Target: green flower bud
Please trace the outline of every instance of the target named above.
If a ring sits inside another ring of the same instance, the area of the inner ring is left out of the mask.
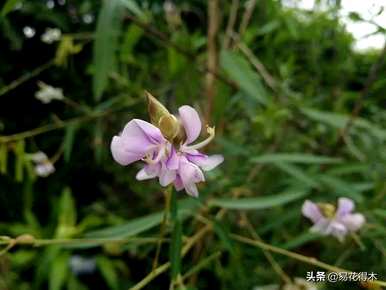
[[[182,126],[179,120],[165,108],[165,106],[154,97],[149,92],[145,91],[146,96],[148,104],[148,110],[150,118],[152,124],[159,128],[164,137],[171,142],[180,142],[184,137],[184,133],[182,129]]]

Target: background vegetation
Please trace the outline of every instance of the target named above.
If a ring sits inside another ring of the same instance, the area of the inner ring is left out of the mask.
[[[0,257],[0,289],[94,289],[129,289],[151,272],[163,211],[163,190],[155,181],[139,182],[134,179],[138,166],[121,167],[112,160],[109,146],[112,137],[132,118],[148,119],[144,97],[145,88],[159,98],[174,113],[180,105],[188,104],[196,107],[209,124],[216,125],[217,139],[207,152],[221,152],[225,158],[224,164],[208,175],[207,182],[201,186],[199,201],[178,193],[179,212],[182,223],[182,247],[194,242],[179,265],[172,248],[172,268],[181,274],[187,289],[251,289],[260,285],[286,283],[286,277],[305,277],[307,271],[320,269],[287,256],[272,254],[234,239],[236,234],[308,256],[345,269],[378,273],[379,279],[385,279],[386,166],[385,50],[358,52],[352,49],[354,41],[339,19],[339,1],[329,1],[327,9],[311,11],[289,8],[274,0],[254,1],[177,1],[173,2],[120,0],[98,1],[10,1],[3,4],[0,21],[0,233],[13,238],[27,233],[36,239],[35,247],[18,245],[8,250],[9,239],[1,238],[5,248]],[[301,216],[300,208],[305,199],[334,203],[341,195],[354,199],[360,212],[366,216],[367,223],[356,239],[349,237],[343,244],[332,238],[309,234],[310,223]],[[56,171],[45,179],[37,176],[29,154],[44,151],[54,164]],[[64,99],[45,104],[34,97],[39,88],[38,81],[63,89]],[[145,289],[167,289],[170,283],[169,270],[165,269]],[[43,42],[40,37],[49,28],[59,28],[62,32],[60,39],[50,44]],[[357,283],[320,284],[323,289],[362,289]],[[167,239],[160,253],[160,266],[170,260]],[[191,238],[204,229],[204,234],[195,241]],[[68,239],[90,239],[64,243]],[[354,20],[362,21],[358,15],[351,15]]]

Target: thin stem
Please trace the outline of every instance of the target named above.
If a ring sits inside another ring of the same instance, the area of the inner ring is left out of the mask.
[[[296,253],[277,247],[271,245],[260,241],[248,238],[235,234],[229,235],[235,240],[240,242],[261,248],[276,253],[298,260],[303,262],[309,264],[316,266],[331,272],[339,272],[352,273],[353,271],[331,265],[318,260],[315,258],[306,256]],[[386,286],[386,282],[384,281],[377,280],[371,282],[381,286]]]
[[[0,143],[12,142],[32,137],[45,133],[59,129],[61,129],[69,125],[76,123],[84,122],[88,122],[105,116],[123,110],[122,108],[115,110],[109,110],[102,112],[96,112],[92,114],[85,116],[77,117],[63,121],[54,124],[50,124],[32,129],[27,131],[22,132],[6,136],[0,136]]]
[[[139,283],[138,283],[129,289],[132,290],[139,290],[143,288],[147,285],[154,279],[161,274],[165,272],[170,268],[171,264],[172,263],[168,262],[161,265],[142,279]],[[181,254],[184,257],[194,245],[196,242],[204,237],[206,233],[212,229],[212,225],[206,225],[199,231],[193,236],[189,238],[188,239],[186,243],[182,249]]]
[[[50,60],[50,61],[36,68],[32,71],[24,75],[13,81],[9,84],[0,89],[0,96],[1,96],[7,93],[16,88],[27,81],[37,76],[44,71],[49,68],[54,64],[54,60]]]
[[[210,123],[211,114],[214,100],[216,94],[216,90],[215,81],[216,80],[215,75],[211,72],[217,73],[218,69],[218,57],[217,38],[219,27],[220,22],[219,11],[219,0],[208,0],[208,21],[207,44],[207,65],[206,84],[207,107],[206,118],[207,123]]]
[[[152,271],[153,271],[157,268],[158,264],[159,257],[162,245],[162,241],[164,237],[165,233],[165,231],[168,221],[168,217],[170,208],[170,204],[172,187],[170,186],[165,190],[164,194],[165,202],[165,206],[163,218],[160,228],[160,236],[157,245],[156,254],[154,258],[153,263]]]
[[[271,265],[274,270],[281,278],[286,284],[290,284],[292,283],[290,277],[287,275],[276,261],[272,255],[267,250],[263,249],[262,250],[264,255]],[[241,215],[242,219],[244,220],[248,230],[254,239],[262,242],[261,238],[255,230],[252,225],[245,212],[242,212]]]

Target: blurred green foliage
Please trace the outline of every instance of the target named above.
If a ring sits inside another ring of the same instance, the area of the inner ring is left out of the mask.
[[[206,59],[211,56],[207,54],[207,1],[178,1],[174,2],[121,0],[97,1],[27,1],[7,0],[2,7],[0,22],[0,217],[0,233],[4,236],[32,235],[37,239],[130,239],[125,242],[71,244],[15,248],[0,257],[0,289],[77,289],[129,289],[150,272],[157,246],[140,238],[158,237],[163,214],[163,193],[156,181],[138,182],[134,177],[139,166],[121,167],[112,160],[109,149],[111,138],[132,118],[148,119],[143,95],[146,88],[156,96],[173,112],[183,104],[193,105],[204,116],[210,106],[205,89]],[[187,272],[186,289],[251,289],[259,285],[281,283],[280,278],[271,268],[262,251],[236,242],[230,237],[231,233],[249,234],[241,215],[247,214],[254,230],[267,243],[314,257],[331,264],[357,271],[377,272],[380,278],[386,277],[385,236],[386,153],[385,66],[382,62],[370,84],[367,77],[375,64],[379,63],[380,51],[359,52],[352,49],[354,42],[337,15],[339,4],[331,4],[326,11],[307,11],[284,7],[278,0],[240,1],[233,35],[226,34],[227,23],[232,11],[232,1],[221,1],[221,16],[217,42],[218,73],[214,87],[215,95],[209,121],[217,128],[217,142],[209,151],[222,152],[226,163],[209,174],[198,201],[178,193],[179,219],[174,225],[179,231],[172,237],[172,256],[168,257],[166,244],[162,249],[160,259],[163,263],[171,258],[173,278]],[[366,216],[367,224],[360,233],[359,241],[349,238],[344,243],[309,233],[310,224],[301,217],[300,208],[305,198],[332,203],[341,195],[355,199],[359,211]],[[212,221],[213,229],[182,260],[176,255],[187,237],[195,234],[202,226],[202,219]],[[56,172],[45,178],[36,176],[30,154],[43,150],[55,164]],[[43,104],[34,97],[39,80],[63,90],[64,100]],[[313,267],[287,257],[274,255],[276,261],[290,277],[304,277]],[[62,33],[60,40],[51,44],[41,42],[41,36],[49,28],[59,28]],[[170,277],[165,273],[150,284],[149,289],[167,289]],[[83,272],[73,265],[78,256],[96,267]],[[252,2],[256,3],[244,33],[238,30]],[[325,289],[348,289],[338,283],[322,285]],[[229,210],[223,218],[215,218],[218,208]],[[359,116],[353,118],[352,113],[360,101],[362,106]],[[360,289],[357,284],[349,288]]]

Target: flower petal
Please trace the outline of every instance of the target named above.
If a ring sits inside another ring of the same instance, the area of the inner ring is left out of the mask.
[[[208,171],[212,170],[224,161],[224,157],[222,155],[218,154],[210,156],[208,156],[205,158],[197,158],[191,161],[194,163],[203,169],[203,170]]]
[[[169,149],[170,153],[166,162],[166,167],[171,170],[177,170],[179,165],[179,162],[178,157],[176,153],[176,151],[173,145],[171,143]]]
[[[195,183],[203,181],[205,181],[205,178],[202,172],[199,167],[191,162],[190,162],[183,156],[181,156],[180,159],[178,173],[180,177],[185,189],[187,193],[193,196],[198,196],[198,192]]]
[[[171,170],[167,169],[165,164],[163,164],[159,175],[159,179],[160,185],[164,187],[170,184],[175,180],[176,176],[176,170]]]
[[[365,222],[365,218],[362,214],[358,213],[354,214],[348,214],[344,216],[341,220],[342,223],[347,227],[349,231],[354,232],[358,230],[362,227]]]
[[[184,189],[184,186],[181,179],[179,175],[177,174],[175,181],[174,179],[174,183],[175,189],[178,191],[182,191],[180,190]]]
[[[146,138],[148,141],[154,144],[158,144],[164,142],[165,140],[160,130],[156,127],[150,123],[139,119],[133,119],[125,126],[122,132],[121,136],[125,138],[127,137],[132,138],[137,138],[142,139]]]
[[[145,180],[154,178],[157,176],[158,176],[160,170],[160,166],[159,164],[156,164],[152,165],[147,165],[137,173],[136,178],[138,180]]]
[[[320,233],[318,234],[326,235],[330,234],[330,226],[329,228],[330,223],[331,222],[323,217],[315,223],[313,227],[311,227],[310,231],[313,232]]]
[[[355,206],[353,200],[346,198],[343,197],[338,199],[338,207],[336,212],[336,216],[341,217],[352,212],[353,211]]]
[[[159,129],[151,124],[141,120],[135,119],[129,122],[125,127],[121,135],[119,136],[114,136],[112,140],[111,147],[112,154],[115,161],[122,165],[127,165],[143,158],[148,151],[154,150],[157,146],[159,144],[165,140],[162,135]]]
[[[198,197],[199,195],[199,193],[197,187],[195,183],[188,183],[190,184],[185,184],[185,190],[190,196],[194,197]]]
[[[186,105],[179,108],[179,115],[187,137],[186,144],[189,144],[196,140],[199,136],[201,131],[202,126],[201,121],[199,115],[195,109],[189,106]]]
[[[347,234],[348,232],[348,230],[345,225],[341,223],[336,221],[333,221],[330,223],[329,230],[332,236],[336,237],[338,240],[342,242]]]
[[[308,218],[314,223],[316,224],[317,223],[322,219],[324,219],[322,214],[318,206],[314,203],[308,200],[306,200],[303,205],[302,208],[302,215]]]

